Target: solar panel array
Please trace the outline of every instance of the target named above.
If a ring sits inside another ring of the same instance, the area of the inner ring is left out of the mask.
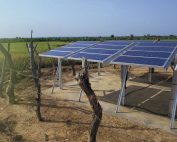
[[[163,41],[159,42],[147,41],[110,41],[99,42],[91,41],[78,41],[49,51],[47,52],[41,53],[40,56],[57,58],[61,58],[77,60],[82,60],[83,57],[87,59],[88,61],[104,63],[107,62],[112,64],[129,65],[134,65],[152,67],[159,67],[166,68],[168,67],[177,51],[177,42]]]
[[[84,49],[88,48],[92,46],[98,42],[92,41],[76,41],[78,42],[71,43],[67,45],[60,47],[54,49],[46,52],[41,53],[38,55],[44,57],[59,58],[65,58],[72,54]]]
[[[80,60],[84,57],[85,58],[89,61],[95,62],[99,62],[103,63],[107,61],[110,58],[115,55],[119,53],[126,48],[127,48],[127,47],[130,43],[127,41],[104,41],[106,42],[101,42],[91,47],[81,51],[69,57],[69,59]]]
[[[129,48],[129,49],[125,51],[119,56],[110,63],[114,64],[131,65],[135,65],[153,67],[159,67],[166,68],[170,65],[169,64],[173,58],[177,50],[176,49],[177,43],[175,42],[140,42],[135,45]]]

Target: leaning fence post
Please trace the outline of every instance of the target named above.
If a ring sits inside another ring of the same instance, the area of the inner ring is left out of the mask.
[[[29,47],[30,62],[32,74],[35,85],[36,91],[37,92],[36,95],[35,99],[36,103],[36,113],[39,121],[42,121],[41,110],[40,111],[41,99],[41,89],[39,77],[39,73],[37,65],[35,61],[34,55],[36,46],[35,47],[33,46],[32,35],[33,31],[31,31],[31,41],[28,47]]]
[[[5,75],[6,59],[5,55],[4,58],[1,72],[0,83],[0,97],[3,97],[3,88]]]
[[[10,77],[9,84],[6,90],[6,94],[7,94],[9,99],[9,103],[13,104],[15,103],[14,88],[16,78],[16,74],[14,69],[14,65],[10,54],[2,45],[1,43],[0,45],[0,50],[4,55],[9,65],[10,69]],[[7,45],[9,46],[8,49],[10,46],[10,44]]]

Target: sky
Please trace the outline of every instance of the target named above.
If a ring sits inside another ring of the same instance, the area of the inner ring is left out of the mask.
[[[61,37],[65,36],[69,37],[86,36],[108,36],[112,35],[119,36],[129,35],[131,34],[139,36],[147,34],[156,35],[177,35],[177,0],[0,0],[0,38],[17,37],[30,37],[30,30],[33,29],[35,37]]]

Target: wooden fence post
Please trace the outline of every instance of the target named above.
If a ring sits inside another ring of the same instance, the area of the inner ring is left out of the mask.
[[[14,69],[14,65],[10,54],[9,53],[2,45],[1,43],[0,46],[0,50],[4,55],[9,65],[10,69],[10,79],[9,84],[7,88],[6,93],[8,95],[9,99],[9,103],[13,104],[15,103],[14,88],[16,78],[16,74]],[[8,48],[10,47],[10,43],[8,46],[9,46]]]
[[[76,76],[76,80],[78,81],[79,85],[81,88],[85,93],[93,110],[93,119],[91,124],[91,128],[90,128],[88,141],[90,142],[94,142],[96,141],[96,137],[97,131],[99,127],[102,117],[102,108],[98,101],[96,96],[94,92],[91,87],[91,85],[89,81],[88,68],[87,60],[84,59],[84,67],[80,73]]]
[[[0,97],[4,98],[3,97],[3,88],[4,84],[5,72],[6,62],[6,58],[4,55],[4,58],[2,68],[0,80]]]
[[[31,33],[31,41],[28,47],[29,47],[30,62],[32,74],[35,85],[36,91],[36,95],[35,99],[36,103],[36,113],[39,121],[42,121],[41,110],[40,111],[41,99],[41,89],[39,77],[39,68],[36,63],[35,60],[34,56],[35,50],[37,46],[37,45],[34,47],[32,39],[32,30]]]

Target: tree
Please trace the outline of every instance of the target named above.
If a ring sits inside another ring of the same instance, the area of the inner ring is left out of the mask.
[[[113,40],[115,36],[113,34],[110,36]]]
[[[134,35],[132,34],[131,34],[129,39],[132,40],[134,39]]]
[[[96,141],[96,137],[97,131],[99,127],[102,117],[102,108],[98,101],[96,96],[94,92],[91,87],[91,85],[89,81],[88,68],[87,60],[85,58],[84,60],[84,67],[78,75],[77,74],[76,80],[77,80],[79,85],[81,88],[85,93],[93,110],[93,119],[92,121],[90,130],[89,135],[88,141],[90,142],[94,142]]]

